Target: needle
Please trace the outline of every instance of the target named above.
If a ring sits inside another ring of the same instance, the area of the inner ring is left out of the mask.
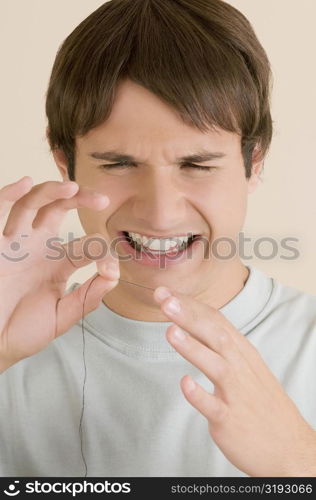
[[[125,280],[120,278],[119,281],[125,282],[133,285],[149,289],[154,291],[155,289],[150,287],[139,284]]]

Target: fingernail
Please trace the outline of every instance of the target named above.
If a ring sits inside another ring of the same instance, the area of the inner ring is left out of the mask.
[[[165,287],[158,287],[155,291],[155,293],[156,297],[160,300],[164,300],[166,298],[171,296],[171,292]]]
[[[196,387],[196,385],[194,381],[192,380],[194,379],[189,378],[187,381],[187,388],[189,392],[193,391]]]
[[[114,262],[109,262],[107,265],[108,269],[115,271],[119,271],[119,264]]]
[[[103,198],[107,199],[107,196],[97,191],[93,191],[92,193],[92,197],[93,196],[96,198],[105,199]]]
[[[23,176],[23,177],[19,179],[20,180],[14,182],[11,184],[9,185],[12,185],[17,184],[26,179],[28,179],[32,181],[33,183],[33,179],[29,176]]]
[[[103,209],[104,207],[105,209],[104,204],[106,204],[106,207],[110,202],[110,200],[107,195],[104,195],[100,193],[96,192],[93,195],[93,196],[96,201],[103,202],[102,205]]]
[[[165,310],[172,314],[176,314],[180,312],[181,310],[181,308],[179,300],[177,298],[173,297],[169,302],[164,305]]]
[[[178,327],[173,330],[172,337],[177,341],[183,341],[186,337],[185,333],[179,328]]]
[[[106,264],[105,269],[106,275],[109,276],[109,275],[114,278],[118,278],[120,276],[120,272],[119,265],[115,263],[111,262]]]
[[[74,181],[64,181],[60,184],[63,186],[70,186],[74,185],[74,186],[78,187],[78,184]]]

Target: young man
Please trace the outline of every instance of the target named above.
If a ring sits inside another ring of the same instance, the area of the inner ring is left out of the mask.
[[[95,11],[66,38],[57,55],[47,92],[48,140],[64,182],[47,182],[33,187],[29,177],[0,190],[0,208],[6,220],[1,241],[1,324],[0,363],[1,431],[0,472],[5,476],[316,476],[316,404],[309,381],[316,378],[316,298],[276,283],[255,268],[245,266],[237,254],[226,258],[244,223],[248,195],[255,190],[273,132],[269,106],[270,66],[266,55],[247,20],[238,10],[220,0],[112,0]],[[66,211],[77,207],[86,237],[64,245],[52,244]],[[99,272],[82,285],[75,284],[65,293],[66,283],[74,270],[95,260]],[[15,240],[25,234],[22,260],[9,257]],[[109,251],[99,256],[103,242]]]

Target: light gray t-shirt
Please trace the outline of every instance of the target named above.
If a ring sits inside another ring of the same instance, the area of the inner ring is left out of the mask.
[[[102,303],[97,309],[86,316],[84,321],[87,376],[85,390],[85,409],[82,423],[83,450],[89,476],[117,477],[121,476],[203,476],[214,477],[247,476],[229,462],[213,441],[208,431],[207,420],[187,402],[181,391],[179,381],[188,373],[210,393],[214,387],[205,375],[178,354],[165,338],[165,331],[172,322],[151,322],[132,320],[117,314]],[[81,452],[79,430],[82,402],[82,389],[84,376],[82,327],[80,321],[41,352],[14,365],[0,376],[0,476],[84,476],[85,468]],[[255,268],[249,266],[250,274],[243,290],[220,310],[256,348],[309,424],[316,430],[316,297],[301,292],[278,283]]]

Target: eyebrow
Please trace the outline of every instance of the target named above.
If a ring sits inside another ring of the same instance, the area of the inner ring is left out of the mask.
[[[140,160],[135,158],[134,156],[125,154],[117,151],[108,151],[104,152],[94,152],[87,155],[98,160],[111,161],[119,163],[123,162],[138,163],[145,163]],[[177,163],[190,162],[201,163],[212,160],[222,158],[226,156],[223,152],[215,152],[201,151],[193,154],[182,157],[179,157],[176,159]]]

